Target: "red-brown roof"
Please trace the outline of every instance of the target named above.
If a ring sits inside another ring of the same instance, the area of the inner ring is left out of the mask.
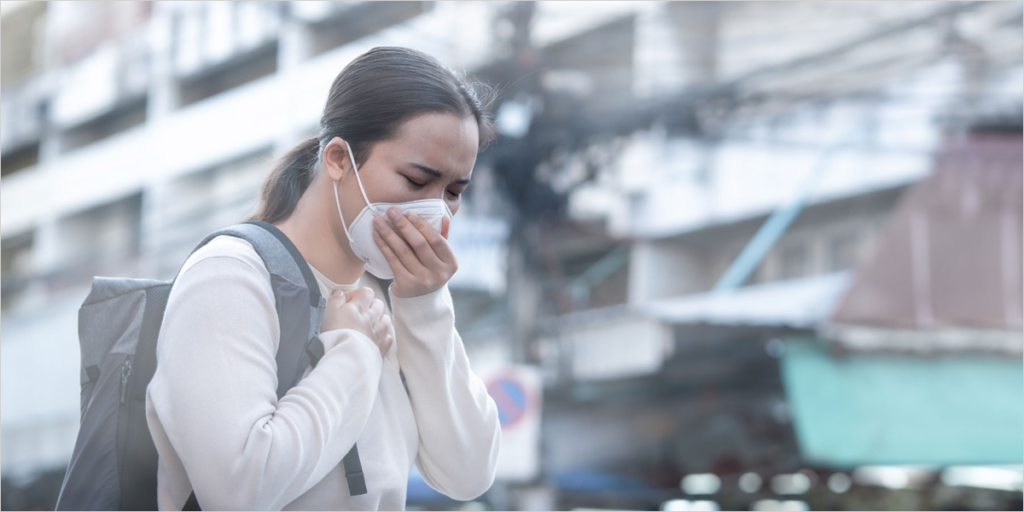
[[[910,187],[901,199],[878,239],[872,257],[857,270],[855,279],[833,315],[832,323],[891,329],[936,330],[947,328],[989,329],[1021,331],[1022,326],[1024,285],[1022,251],[1022,138],[1020,132],[1008,134],[974,134],[960,142],[950,143],[937,155],[931,175]]]

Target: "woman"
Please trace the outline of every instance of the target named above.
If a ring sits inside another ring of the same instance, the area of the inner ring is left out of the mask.
[[[454,319],[452,300],[446,284],[458,266],[445,238],[470,179],[478,150],[494,138],[494,127],[474,91],[460,77],[426,55],[404,48],[375,48],[351,62],[334,80],[320,124],[322,131],[284,156],[263,185],[260,210],[253,218],[272,223],[288,236],[308,263],[327,302],[320,333],[326,355],[278,401],[275,358],[280,332],[268,270],[250,243],[230,236],[216,237],[186,260],[171,291],[159,337],[156,372],[147,390],[147,419],[159,454],[158,501],[160,509],[180,510],[193,490],[203,509],[311,509],[404,510],[408,478],[415,463],[427,484],[459,501],[476,498],[492,485],[500,439],[497,409],[479,378],[472,373]],[[356,443],[368,492],[350,496],[342,458]],[[389,224],[362,211],[372,203],[399,203]],[[365,272],[392,279],[389,309],[379,284]],[[372,237],[358,237],[362,231],[376,231]],[[440,231],[430,224],[440,218]]]

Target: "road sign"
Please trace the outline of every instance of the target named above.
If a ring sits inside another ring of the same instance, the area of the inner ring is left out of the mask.
[[[481,373],[489,394],[496,404],[502,432],[502,437],[496,477],[500,479],[525,481],[534,478],[539,470],[539,447],[541,396],[541,379],[537,369],[526,365],[505,365]]]
[[[488,387],[488,392],[495,401],[498,408],[500,422],[503,427],[507,427],[515,425],[524,417],[526,409],[526,391],[521,383],[514,378],[502,377],[493,381]]]

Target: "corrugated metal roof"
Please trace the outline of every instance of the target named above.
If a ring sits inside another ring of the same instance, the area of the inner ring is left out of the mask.
[[[665,321],[677,324],[705,323],[710,324],[771,326],[807,328],[815,328],[830,316],[838,300],[847,288],[851,279],[850,271],[836,273],[744,287],[731,292],[710,292],[654,301],[648,305],[648,313]]]

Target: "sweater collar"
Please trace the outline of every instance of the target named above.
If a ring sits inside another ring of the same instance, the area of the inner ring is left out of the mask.
[[[310,264],[309,266],[315,277],[327,291],[327,295],[336,290],[340,289],[344,292],[347,293],[360,287],[360,281],[358,280],[350,284],[340,284],[332,281]]]

